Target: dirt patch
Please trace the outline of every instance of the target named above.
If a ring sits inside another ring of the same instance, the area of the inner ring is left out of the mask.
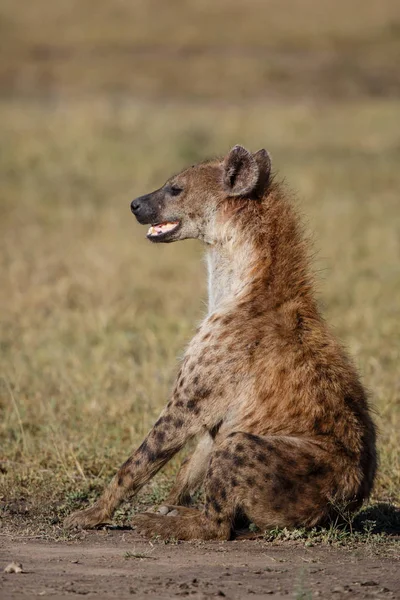
[[[270,544],[262,540],[203,543],[199,542],[172,544],[145,541],[132,531],[108,530],[82,534],[82,539],[68,542],[46,542],[42,540],[2,538],[0,554],[1,564],[0,587],[2,600],[38,596],[57,597],[79,595],[94,595],[98,598],[172,598],[179,597],[202,598],[222,597],[234,599],[271,597],[315,598],[369,598],[400,599],[399,554],[394,545],[385,557],[377,556],[368,545],[350,550],[320,546],[308,548],[297,544]],[[22,563],[24,572],[20,574],[5,574],[2,569],[12,560]]]

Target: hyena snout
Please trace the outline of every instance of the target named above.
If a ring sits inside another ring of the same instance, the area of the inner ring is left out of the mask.
[[[151,225],[147,234],[147,238],[154,242],[168,242],[177,240],[177,234],[181,228],[181,220],[174,211],[168,210],[166,208],[165,194],[162,188],[146,195],[138,197],[131,202],[131,210],[140,224],[145,225]]]
[[[151,224],[157,222],[159,218],[159,204],[156,198],[153,198],[153,194],[147,194],[133,199],[130,206],[132,212],[140,224]]]

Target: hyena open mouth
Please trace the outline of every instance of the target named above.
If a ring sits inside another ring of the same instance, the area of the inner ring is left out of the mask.
[[[177,230],[180,225],[180,221],[175,221],[171,222],[167,222],[155,224],[151,225],[147,233],[147,238],[151,240],[156,239],[158,240],[165,237],[172,232]]]

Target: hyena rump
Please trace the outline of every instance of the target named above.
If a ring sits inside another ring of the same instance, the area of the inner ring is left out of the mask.
[[[141,514],[133,520],[141,533],[186,539],[229,539],[239,514],[263,529],[274,527],[313,526],[325,522],[339,504],[356,510],[370,494],[376,470],[375,432],[365,392],[353,365],[320,316],[308,268],[306,247],[296,216],[281,185],[272,180],[270,156],[264,149],[253,154],[236,145],[224,159],[216,159],[193,166],[170,178],[159,190],[133,200],[130,208],[140,223],[151,225],[146,236],[153,242],[171,242],[196,237],[205,243],[208,255],[209,287],[209,312],[186,350],[170,400],[141,445],[122,466],[95,506],[67,518],[67,526],[92,527],[110,520],[116,507],[129,495],[139,490],[157,471],[195,435],[199,443],[190,459],[184,462],[166,504],[158,514]],[[186,507],[193,492],[203,484],[206,503],[202,511]]]

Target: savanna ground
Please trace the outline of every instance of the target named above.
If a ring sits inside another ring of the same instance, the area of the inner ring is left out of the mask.
[[[400,167],[400,84],[398,62],[400,51],[400,10],[396,2],[326,2],[269,2],[136,2],[86,2],[36,0],[17,12],[15,1],[3,0],[0,7],[1,54],[0,239],[0,461],[1,567],[13,559],[22,561],[26,574],[1,574],[2,597],[87,594],[120,598],[130,595],[165,598],[177,596],[278,597],[397,597],[400,520],[400,378]],[[133,446],[139,444],[168,397],[180,353],[206,310],[205,270],[199,244],[188,242],[160,247],[150,245],[129,211],[130,198],[159,186],[173,172],[206,156],[223,153],[238,141],[254,150],[265,146],[272,152],[275,169],[297,193],[297,203],[313,242],[320,302],[329,321],[354,357],[374,403],[379,431],[380,470],[371,503],[345,528],[311,531],[274,531],[256,540],[219,543],[148,542],[126,528],[132,513],[162,501],[181,459],[174,459],[136,499],[120,508],[114,521],[121,529],[75,534],[62,530],[64,515],[93,501]]]

